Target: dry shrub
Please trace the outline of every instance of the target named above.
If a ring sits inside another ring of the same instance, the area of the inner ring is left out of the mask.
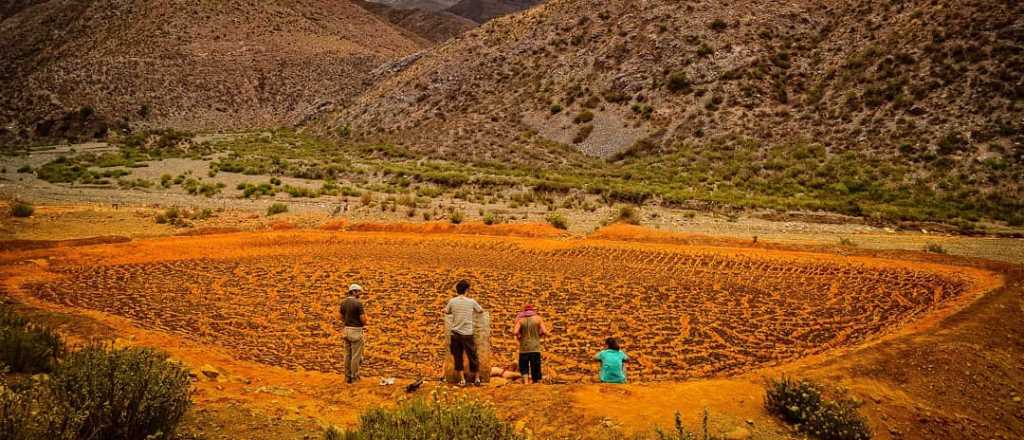
[[[446,439],[517,440],[525,438],[510,425],[497,417],[492,407],[477,401],[463,398],[446,400],[435,399],[431,401],[420,399],[409,401],[394,409],[377,408],[369,410],[361,416],[359,426],[356,430],[346,431],[343,436],[329,430],[324,438],[353,440],[370,439],[405,439],[409,440]]]
[[[320,230],[333,231],[342,231],[347,229],[349,225],[348,221],[345,219],[341,219],[333,221],[327,222],[320,226]]]
[[[25,202],[15,201],[11,207],[10,213],[13,217],[24,218],[30,217],[34,214],[35,210],[34,206]]]
[[[97,439],[151,440],[172,438],[175,429],[190,405],[190,381],[187,370],[179,364],[170,362],[165,354],[145,348],[131,348],[117,349],[99,345],[91,345],[69,355],[54,371],[47,384],[55,400],[84,414],[77,438]]]
[[[859,413],[855,403],[844,397],[833,400],[825,399],[822,386],[808,380],[783,377],[778,380],[770,379],[766,385],[765,406],[768,412],[788,423],[795,424],[800,431],[822,440],[866,440],[871,438],[871,433],[865,419]]]
[[[54,366],[58,356],[64,352],[64,344],[58,335],[51,329],[30,323],[14,313],[5,306],[0,312],[0,364],[7,367],[10,372],[21,373],[43,373],[51,371]]]

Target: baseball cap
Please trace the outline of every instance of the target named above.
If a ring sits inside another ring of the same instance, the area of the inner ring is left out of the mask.
[[[356,284],[351,284],[349,287],[348,291],[350,292],[355,291],[363,292],[364,290],[360,285]]]

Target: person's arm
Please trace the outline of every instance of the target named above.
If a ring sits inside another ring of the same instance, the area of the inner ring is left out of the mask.
[[[518,341],[520,338],[521,324],[521,319],[517,318],[515,322],[513,333],[515,338]]]
[[[359,314],[361,318],[361,320],[364,326],[368,325],[367,315],[365,311],[365,306],[361,303],[359,309]]]
[[[624,352],[622,352],[622,362],[624,363],[629,361],[630,359],[628,355]]]
[[[473,301],[474,311],[477,313],[484,313],[484,309],[481,307],[479,303],[474,300]]]
[[[542,317],[538,316],[540,327],[540,336],[545,336],[549,334],[549,330],[546,326],[545,322]]]
[[[598,352],[594,357],[593,359],[597,361],[602,361],[603,363],[602,352]]]
[[[449,315],[452,313],[451,310],[451,301],[449,300],[446,304],[443,310],[444,314]]]

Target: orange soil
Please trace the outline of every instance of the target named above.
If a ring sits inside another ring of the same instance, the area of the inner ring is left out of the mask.
[[[514,356],[511,339],[500,323],[526,301],[537,303],[557,331],[546,343],[546,363],[560,380],[588,381],[594,368],[586,360],[608,333],[624,337],[626,350],[640,362],[629,370],[634,382],[723,375],[729,378],[647,386],[579,386],[541,391],[536,397],[552,407],[567,399],[590,420],[607,416],[631,431],[671,422],[671,411],[682,410],[692,424],[700,408],[708,406],[769,424],[760,412],[760,374],[794,370],[909,331],[920,331],[1000,285],[1003,278],[987,270],[926,262],[767,249],[676,244],[679,237],[622,226],[612,227],[581,241],[452,235],[430,227],[372,226],[389,232],[284,231],[168,238],[109,245],[8,252],[3,260],[33,259],[31,263],[3,268],[4,291],[26,302],[50,310],[83,314],[111,325],[135,344],[162,347],[195,368],[209,363],[224,372],[221,382],[198,384],[198,403],[230,399],[271,414],[350,424],[364,406],[398,398],[390,388],[341,386],[337,330],[333,325],[341,287],[354,280],[369,286],[368,311],[372,323],[366,369],[384,375],[439,374],[442,352],[438,311],[453,280],[464,277],[474,280],[475,294],[496,319],[494,349],[498,358]],[[518,399],[500,388],[489,394],[498,404]],[[608,407],[609,392],[630,405]],[[551,419],[559,416],[518,413],[517,418]],[[626,243],[609,239],[656,241]]]

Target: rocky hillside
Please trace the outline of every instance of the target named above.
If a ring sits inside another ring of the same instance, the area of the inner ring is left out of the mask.
[[[448,8],[459,2],[459,0],[369,0],[373,3],[384,5],[397,9],[417,9],[426,11],[437,12]]]
[[[529,12],[487,25],[431,53],[379,84],[336,118],[364,127],[405,133],[424,123],[451,127],[502,127],[500,137],[513,140],[521,131],[569,124],[582,111],[593,113],[595,131],[659,133],[659,144],[720,142],[723,137],[749,137],[768,142],[813,138],[835,148],[936,149],[983,154],[982,143],[1013,147],[1021,134],[1024,5],[1008,1],[938,2],[787,2],[784,6],[768,1],[693,2],[647,1],[642,8],[629,1],[557,0]],[[608,141],[593,145],[596,154],[611,155],[634,144]]]
[[[478,24],[473,21],[446,11],[414,7],[408,8],[392,7],[383,3],[359,1],[359,5],[383,18],[394,25],[433,43],[438,43],[446,41],[471,29],[475,28]]]
[[[478,161],[495,160],[533,163],[562,160],[556,144],[571,145],[589,154],[628,162],[695,154],[683,167],[710,151],[753,151],[756,157],[740,157],[728,177],[756,183],[759,174],[772,172],[773,161],[763,153],[769,148],[812,150],[823,160],[849,153],[860,158],[900,163],[907,176],[879,176],[869,166],[857,171],[861,184],[888,178],[902,190],[941,191],[1001,206],[1022,193],[1024,150],[1024,3],[1006,0],[796,1],[782,3],[764,0],[695,1],[553,0],[529,11],[488,23],[396,70],[349,106],[322,117],[320,126],[330,130],[343,125],[364,139],[400,142],[427,154]],[[788,179],[801,179],[800,185],[827,185],[808,171],[792,170]]]
[[[540,4],[544,0],[461,0],[457,3],[446,10],[479,23],[483,23],[498,17],[521,11]]]
[[[234,0],[211,2],[139,0],[129,1],[11,0],[0,5],[5,16],[0,25],[0,60],[0,125],[7,134],[47,136],[36,128],[47,130],[67,119],[69,114],[88,115],[111,121],[199,130],[234,129],[292,124],[321,105],[346,101],[366,88],[368,74],[381,64],[420,50],[427,42],[392,25],[348,1],[292,0],[281,2],[257,2]]]

